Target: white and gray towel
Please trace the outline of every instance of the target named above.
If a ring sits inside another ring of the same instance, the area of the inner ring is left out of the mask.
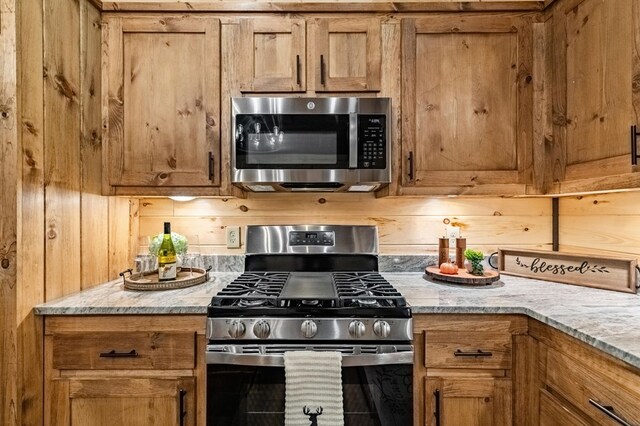
[[[342,355],[338,352],[289,351],[284,354],[286,386],[285,411],[285,426],[344,426],[344,421],[341,369],[342,363]]]

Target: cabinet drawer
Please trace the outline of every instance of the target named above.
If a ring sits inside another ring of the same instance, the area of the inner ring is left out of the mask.
[[[617,372],[613,370],[605,374],[586,363],[568,356],[552,348],[546,347],[546,365],[543,376],[543,381],[552,392],[556,392],[588,416],[602,424],[624,424],[623,422],[614,420],[614,415],[630,424],[640,425],[640,405],[638,401],[640,397],[640,377],[636,376],[634,380],[616,380]]]
[[[545,390],[541,389],[539,397],[540,399],[540,426],[589,426],[567,407],[564,406],[556,399]]]
[[[463,368],[510,369],[512,362],[512,335],[507,332],[474,332],[428,331],[426,334],[425,363],[426,368]]]
[[[195,353],[196,333],[160,332],[131,332],[121,333],[89,332],[83,333],[56,334],[52,336],[52,346],[53,368],[58,369],[195,369]]]

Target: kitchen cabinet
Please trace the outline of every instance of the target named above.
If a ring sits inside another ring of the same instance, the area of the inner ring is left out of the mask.
[[[457,15],[436,15],[402,20],[402,135],[402,170],[401,193],[409,195],[418,194],[486,194],[496,195],[525,194],[526,184],[531,183],[532,163],[532,63],[533,65],[531,17],[509,14]]]
[[[538,397],[530,400],[539,400],[539,420],[533,424],[545,425],[588,425],[640,424],[640,406],[636,403],[640,397],[640,371],[633,367],[596,350],[559,331],[530,319],[530,332],[537,342],[537,376],[532,385],[531,393],[537,393]]]
[[[91,426],[108,425],[189,425],[204,424],[204,329],[204,322],[201,317],[135,316],[82,316],[58,317],[53,316],[45,318],[45,425]]]
[[[244,93],[275,92],[363,92],[380,90],[381,56],[381,18],[354,18],[309,18],[305,19],[279,18],[254,18],[240,19],[240,52],[238,69],[240,73],[240,91]]]
[[[463,426],[468,425],[512,425],[514,336],[527,334],[527,317],[511,316],[467,315],[462,316],[446,315],[414,315],[414,343],[416,354],[414,365],[414,424]]]
[[[558,1],[546,24],[552,41],[550,49],[553,98],[552,114],[554,145],[566,148],[548,161],[553,173],[554,186],[552,192],[559,193],[640,187],[640,175],[636,173],[639,169],[631,164],[630,125],[640,125],[640,93],[638,86],[640,75],[640,15],[638,2],[631,0]]]
[[[108,194],[129,195],[168,195],[188,193],[194,195],[218,195],[221,182],[219,125],[220,117],[220,48],[218,19],[191,15],[173,16],[127,16],[115,15],[105,17],[103,39],[104,46],[105,114],[103,120],[106,138],[103,151],[104,179],[104,192]]]

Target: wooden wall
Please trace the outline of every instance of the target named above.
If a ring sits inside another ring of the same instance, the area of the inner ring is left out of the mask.
[[[101,180],[101,27],[99,11],[86,0],[0,0],[0,213],[0,425],[42,424],[42,320],[31,313],[34,305],[104,282],[128,265],[131,200],[100,196]]]
[[[561,250],[579,250],[584,249],[601,251],[603,250],[622,253],[640,257],[640,190],[631,192],[625,192],[561,198],[559,202],[560,211],[559,218],[559,226],[561,231],[559,239]]]
[[[449,198],[399,197],[377,198],[372,194],[250,194],[247,199],[199,199],[189,202],[175,202],[169,199],[141,199],[139,209],[139,235],[149,235],[161,232],[163,221],[170,220],[174,231],[181,233],[198,233],[207,253],[243,254],[244,249],[227,249],[225,243],[225,226],[236,225],[243,227],[249,224],[364,224],[377,225],[379,229],[381,253],[398,253],[417,254],[431,252],[437,249],[437,239],[444,234],[447,221],[451,226],[460,226],[468,247],[479,248],[487,252],[495,251],[498,246],[518,246],[548,248],[551,244],[551,200],[547,198],[518,199],[514,198]],[[244,245],[244,229],[241,238]]]
[[[0,424],[5,425],[17,424],[18,416],[16,375],[18,357],[16,335],[16,261],[18,224],[17,219],[17,167],[18,147],[17,108],[18,102],[16,90],[17,84],[16,39],[16,0],[0,0]]]
[[[468,246],[482,249],[487,253],[495,251],[497,247],[523,247],[551,249],[551,198],[450,198],[392,197],[377,199],[371,194],[250,194],[247,199],[199,199],[188,202],[175,202],[169,199],[140,199],[139,204],[139,215],[133,215],[131,228],[135,236],[161,233],[163,220],[171,221],[174,232],[186,234],[198,233],[206,253],[244,254],[244,249],[227,249],[225,243],[225,226],[231,225],[328,223],[339,224],[369,224],[378,226],[380,234],[380,252],[385,254],[402,253],[411,254],[434,253],[437,248],[437,239],[444,231],[447,220],[452,225],[461,227]],[[560,249],[568,251],[609,251],[640,256],[640,191],[560,198]],[[244,228],[240,239],[244,243]]]

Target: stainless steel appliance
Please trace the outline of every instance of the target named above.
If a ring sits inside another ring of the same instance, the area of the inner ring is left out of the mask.
[[[252,191],[372,191],[387,185],[391,180],[391,103],[389,98],[299,98],[247,97],[232,99],[232,183]]]
[[[207,416],[209,425],[255,426],[284,424],[285,392],[284,352],[297,350],[336,351],[342,353],[342,383],[344,399],[345,425],[408,425],[412,423],[412,371],[413,357],[411,312],[403,296],[378,273],[377,242],[377,228],[368,226],[249,226],[247,230],[247,250],[244,273],[219,292],[208,307],[206,360],[207,364]]]

